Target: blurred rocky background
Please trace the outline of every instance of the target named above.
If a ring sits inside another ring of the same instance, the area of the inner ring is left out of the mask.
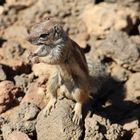
[[[140,0],[0,0],[0,140],[65,140],[140,140]],[[40,21],[47,17],[55,17],[61,20],[64,28],[71,38],[77,42],[82,48],[90,48],[85,56],[93,62],[89,65],[92,77],[91,81],[93,85],[94,94],[92,99],[85,104],[84,111],[85,116],[82,125],[78,126],[72,123],[72,107],[74,106],[74,102],[66,99],[59,99],[54,110],[53,108],[51,115],[46,118],[42,115],[42,110],[48,101],[46,86],[47,88],[48,72],[49,66],[43,63],[31,64],[29,62],[28,57],[33,48],[33,47],[26,39],[33,23]]]

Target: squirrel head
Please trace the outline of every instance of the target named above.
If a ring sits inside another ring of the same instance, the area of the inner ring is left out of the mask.
[[[38,47],[37,48],[37,49],[34,53],[33,51],[33,56],[44,57],[45,62],[49,64],[55,64],[62,63],[68,52],[69,47],[68,42],[68,37],[65,31],[64,31],[62,26],[58,21],[54,20],[46,19],[48,20],[45,20],[32,26],[28,39],[29,42]]]

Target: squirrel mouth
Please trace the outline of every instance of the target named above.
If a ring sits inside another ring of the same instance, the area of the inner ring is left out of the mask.
[[[41,45],[36,46],[39,47],[34,51],[32,55],[35,56],[42,57],[46,56],[49,52],[47,50],[47,46],[41,44]]]

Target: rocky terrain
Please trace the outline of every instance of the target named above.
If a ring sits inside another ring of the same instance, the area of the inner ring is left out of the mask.
[[[84,140],[140,140],[140,0],[56,0],[1,0],[0,3],[0,140]],[[28,59],[29,54],[35,48],[27,40],[31,25],[47,17],[54,17],[58,18],[63,22],[63,26],[71,38],[77,42],[82,48],[89,48],[86,54],[86,58],[93,62],[89,66],[93,91],[93,99],[89,99],[84,106],[83,111],[84,116],[83,121],[80,125],[75,125],[72,121],[72,110],[75,103],[73,101],[60,97],[50,116],[46,117],[42,116],[42,110],[48,102],[48,98],[46,89],[47,85],[49,65],[39,63],[31,64]]]

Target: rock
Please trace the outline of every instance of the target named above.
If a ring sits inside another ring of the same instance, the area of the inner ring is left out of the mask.
[[[13,83],[13,82],[6,80],[8,81],[4,81],[0,82],[0,90],[1,88],[0,93],[0,113],[1,113],[5,111],[10,107],[11,107],[13,102],[16,98],[16,96],[19,92],[20,91],[19,88],[16,87]]]
[[[138,129],[137,130],[132,137],[131,140],[139,140],[140,138],[140,128]]]
[[[15,73],[21,75],[19,74],[25,73],[23,74],[27,74],[31,73],[31,66],[27,63],[23,61],[25,60],[17,60],[13,61],[13,63],[11,65],[12,68]]]
[[[6,42],[3,44],[3,52],[2,56],[3,56],[7,59],[9,60],[14,58],[21,57],[23,54],[25,50],[24,47],[23,49],[19,42],[12,40],[10,40]]]
[[[134,10],[138,10],[136,11],[140,10],[140,1],[138,0],[122,0],[124,1],[120,0],[104,0],[105,2],[116,3],[121,6],[128,7]]]
[[[29,89],[29,86],[33,80],[34,76],[31,72],[31,74],[26,74],[24,73],[20,75],[16,75],[14,78],[16,86],[20,87],[22,91],[24,91],[26,94],[28,87]]]
[[[37,137],[38,140],[43,140],[47,139],[52,140],[65,140],[67,139],[76,140],[80,139],[82,135],[82,131],[83,131],[81,127],[77,125],[75,125],[72,121],[72,107],[70,107],[74,105],[72,101],[70,100],[65,99],[61,100],[58,100],[57,104],[56,102],[56,107],[52,110],[50,115],[48,117],[44,117],[43,112],[43,111],[40,112],[37,119],[37,123],[36,127]]]
[[[136,131],[139,127],[139,122],[137,118],[132,118],[126,121],[125,122],[123,126],[123,130],[124,129],[128,131],[132,130],[130,131]]]
[[[6,80],[6,76],[7,77],[5,72],[4,71],[3,67],[4,66],[0,65],[0,81]]]
[[[118,1],[116,0],[103,0],[106,2],[112,3],[116,3]]]
[[[10,7],[15,7],[19,9],[21,8],[22,9],[30,6],[38,0],[31,0],[27,2],[26,2],[23,0],[6,0],[6,4]]]
[[[101,140],[105,138],[103,134],[99,132],[98,133],[99,129],[99,125],[97,121],[98,120],[94,120],[90,118],[86,118],[85,121],[85,140],[88,140],[101,139]],[[107,123],[109,123],[108,121]]]
[[[106,100],[106,98],[111,98],[112,102],[118,105],[116,106],[118,107],[119,105],[122,109],[122,104],[118,103],[118,101],[121,101],[122,103],[121,99],[123,88],[119,85],[115,79],[113,79],[107,70],[107,68],[106,64],[101,61],[100,60],[96,58],[96,59],[91,56],[89,58],[88,54],[86,57],[88,65],[90,78],[91,89],[90,87],[91,92],[91,96],[92,96],[94,100],[99,100],[96,102],[99,102],[101,100]],[[94,52],[95,55],[93,57],[97,54]],[[115,97],[110,97],[113,96]]]
[[[8,40],[3,43],[1,48],[0,49],[0,55],[2,58],[0,61],[1,63],[7,65],[5,66],[9,66],[13,68],[11,69],[17,73],[15,74],[20,74],[25,73],[27,74],[31,72],[31,67],[29,63],[29,60],[27,58],[27,53],[26,48],[23,48],[27,45],[21,46],[23,45],[23,41],[22,43],[18,40],[19,41],[15,40]]]
[[[97,50],[97,54],[95,54],[101,56],[99,57],[104,59],[106,58],[110,58],[110,60],[114,61],[119,65],[125,68],[126,69],[134,71],[140,71],[140,62],[139,57],[140,59],[139,52],[139,51],[137,47],[136,47],[137,45],[133,42],[129,38],[126,33],[120,32],[121,31],[110,32],[109,34],[105,40],[101,41],[101,42]]]
[[[24,133],[19,131],[15,131],[10,134],[9,135],[7,139],[8,140],[32,140],[28,137],[29,136]]]
[[[2,126],[6,121],[4,117],[0,116],[0,130]]]
[[[20,131],[25,133],[29,135],[30,136],[34,136],[35,130],[36,118],[39,112],[40,111],[38,107],[33,104],[29,103],[26,102],[25,104],[25,102],[21,104],[18,109],[13,115],[11,120],[7,120],[9,121],[3,125],[2,128],[2,132],[4,139],[7,139],[8,135],[12,133],[14,131]]]
[[[118,6],[115,4],[110,3],[106,3],[102,2],[97,5],[90,4],[86,6],[83,12],[80,16],[83,21],[85,24],[87,28],[89,34],[99,37],[103,37],[107,34],[108,34],[110,30],[124,30],[127,32],[129,32],[135,24],[138,17],[137,13],[134,11],[128,8],[124,7]],[[130,21],[126,20],[129,16],[129,20]]]
[[[4,117],[0,116],[0,140],[3,140],[2,131],[1,130],[2,126],[6,121]]]
[[[71,38],[82,48],[86,48],[87,44],[87,42],[89,39],[89,35],[86,33],[79,33],[81,34],[77,34],[77,35]]]
[[[137,46],[140,50],[140,35],[134,35],[135,36],[131,36],[132,41],[137,44]],[[140,32],[138,33],[140,34]]]
[[[95,98],[101,98],[105,96],[109,93],[109,91],[112,87],[110,84],[110,80],[109,76],[106,71],[106,67],[103,63],[98,60],[91,57],[87,55],[86,58],[88,66],[90,78],[91,89],[90,89],[92,94],[91,94],[95,100]],[[108,86],[106,85],[110,85],[111,86]]]
[[[66,31],[68,31],[69,35],[73,36],[79,34],[87,33],[87,30],[85,25],[83,21],[81,20],[79,20],[79,18],[73,16],[72,18],[72,16],[70,17],[65,20],[64,19],[65,24],[64,29]],[[78,24],[78,29],[77,27]]]
[[[140,10],[140,1],[138,0],[122,0],[124,1],[120,0],[117,0],[118,5],[119,5],[123,6],[128,7],[134,10],[138,10],[136,11]]]
[[[130,72],[122,67],[121,67],[118,65],[117,65],[113,67],[111,72],[111,76],[116,80],[122,82],[126,81],[128,79]]]
[[[125,85],[126,91],[126,99],[124,100],[130,100],[136,103],[140,103],[140,73],[138,72],[139,73],[135,73],[131,75],[129,79],[126,83]]]
[[[124,132],[121,125],[117,124],[111,124],[109,120],[103,117],[99,116],[95,114],[91,117],[87,116],[85,120],[85,139],[83,140],[94,140],[98,139],[102,140],[106,139],[109,140],[113,140],[120,139],[122,136],[123,138]]]
[[[20,59],[16,58],[15,59],[11,59],[7,60],[9,59],[2,60],[1,64],[2,63],[3,64],[3,68],[6,74],[7,78],[8,79],[13,80],[13,78],[17,75],[27,74],[27,75],[31,73],[31,66],[27,63],[21,58]]]
[[[13,38],[13,39],[17,37],[20,38],[26,39],[28,35],[27,30],[28,29],[24,26],[20,25],[17,25],[16,24],[9,26],[6,30],[5,28],[4,35],[3,34],[4,38],[9,39],[9,38]],[[22,34],[21,32],[22,30]]]
[[[4,34],[5,31],[3,29],[4,29],[9,26],[13,24],[16,20],[17,19],[16,10],[15,8],[9,8],[5,6],[0,16],[0,24],[1,26],[0,27],[1,31],[2,29]]]
[[[125,133],[121,125],[117,124],[112,124],[108,129],[106,136],[106,139],[111,140],[115,140],[123,138],[123,137]]]
[[[86,58],[89,71],[89,75],[95,78],[96,77],[104,76],[106,73],[106,66],[101,62],[97,59],[95,59],[88,55],[86,55]]]
[[[33,120],[37,117],[37,113],[38,114],[40,110],[39,109],[36,105],[35,105],[31,103],[25,102],[21,104],[19,109],[15,115],[15,118],[19,121],[21,121],[21,119],[24,121],[29,121]]]
[[[33,103],[37,106],[42,109],[47,103],[46,90],[46,86],[47,78],[46,80],[43,76],[42,78],[40,78],[35,82],[31,84],[30,85],[28,90],[22,101],[23,102],[29,102]]]

